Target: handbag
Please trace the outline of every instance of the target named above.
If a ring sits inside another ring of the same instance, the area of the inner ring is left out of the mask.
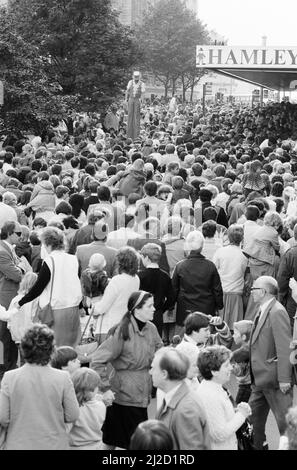
[[[243,424],[236,432],[237,439],[238,443],[238,450],[243,450],[248,451],[255,450],[254,443],[254,437],[253,428],[252,424],[248,421],[246,420]]]
[[[55,270],[55,265],[53,257],[49,257],[52,259],[53,266],[52,279],[51,285],[49,302],[46,306],[42,308],[38,307],[37,311],[36,316],[37,321],[50,327],[54,324],[54,319],[53,312],[51,304],[53,287],[54,278]]]
[[[99,345],[94,335],[94,331],[92,331],[90,336],[85,335],[89,326],[91,320],[93,316],[93,307],[90,314],[90,315],[81,337],[80,341],[78,345],[75,349],[78,355],[78,358],[82,364],[90,363],[92,359],[92,356],[95,352],[98,349]],[[101,314],[99,336],[101,332],[103,318]]]

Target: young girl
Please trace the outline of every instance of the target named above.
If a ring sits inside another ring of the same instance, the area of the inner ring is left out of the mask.
[[[75,423],[71,425],[69,433],[70,443],[71,450],[101,450],[102,442],[102,433],[101,429],[105,419],[106,413],[106,407],[98,393],[100,382],[100,377],[94,370],[84,367],[76,370],[72,375],[72,379],[76,395],[80,408],[80,413],[79,417]]]

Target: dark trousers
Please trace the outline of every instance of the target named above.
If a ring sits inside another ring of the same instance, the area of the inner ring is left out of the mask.
[[[0,361],[0,381],[1,381],[5,372],[16,368],[17,366],[18,352],[18,348],[14,341],[12,340],[10,332],[7,327],[7,323],[0,320],[0,356],[1,354]]]
[[[252,386],[252,393],[249,401],[252,411],[251,421],[253,425],[254,433],[254,443],[256,450],[263,450],[263,444],[266,440],[265,427],[269,411],[271,409],[275,417],[279,429],[280,435],[284,435],[286,428],[286,424],[285,417],[288,410],[292,405],[293,395],[293,390],[291,387],[290,391],[284,394],[278,389],[260,389],[253,385]]]
[[[162,339],[163,327],[163,312],[156,310],[154,314],[153,321],[152,321],[155,325],[157,328],[159,334]]]
[[[251,385],[249,384],[239,384],[238,393],[237,391],[236,400],[235,399],[237,405],[238,404],[242,402],[249,402],[249,400],[251,393]]]

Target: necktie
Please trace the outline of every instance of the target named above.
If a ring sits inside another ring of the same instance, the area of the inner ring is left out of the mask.
[[[261,310],[259,310],[255,318],[253,327],[252,331],[252,335],[251,335],[252,337],[257,327],[261,314]]]
[[[20,263],[20,259],[17,255],[15,251],[15,247],[13,246],[12,245],[11,250],[13,258],[15,264],[18,265]]]
[[[159,419],[162,415],[165,412],[166,408],[167,407],[165,398],[164,397],[161,405],[161,406],[157,412],[157,419]]]

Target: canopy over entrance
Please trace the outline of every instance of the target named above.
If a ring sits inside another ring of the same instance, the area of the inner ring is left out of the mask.
[[[214,46],[198,45],[196,48],[196,64],[197,68],[202,68],[211,69],[216,72],[266,88],[284,91],[296,90],[297,86],[297,46],[281,47],[261,47],[253,46],[249,47],[243,46]]]

